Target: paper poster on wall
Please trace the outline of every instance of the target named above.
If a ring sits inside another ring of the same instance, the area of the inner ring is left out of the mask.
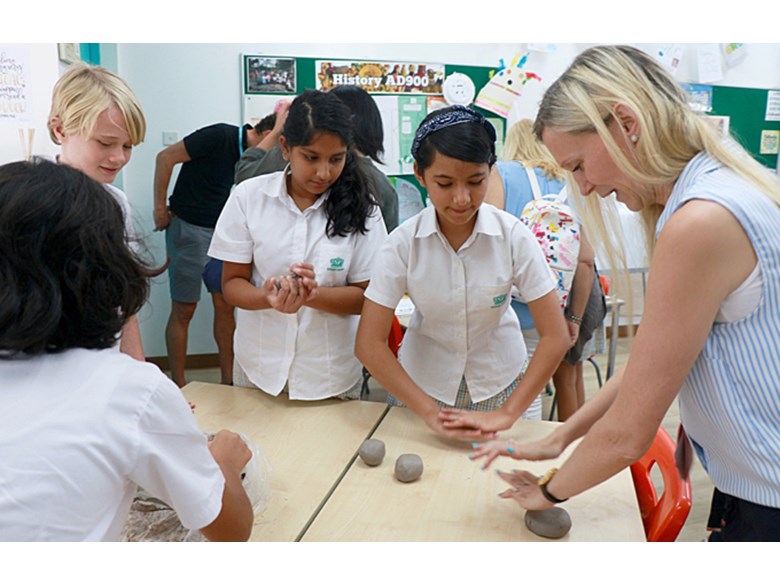
[[[283,94],[296,94],[296,59],[290,58],[269,57],[258,55],[244,55],[243,71],[244,75],[244,94],[264,94],[268,93]]]
[[[286,96],[267,94],[265,95],[245,95],[243,101],[243,107],[241,124],[248,123],[252,125],[256,124],[265,117],[274,112],[280,100],[291,101],[295,96]]]
[[[29,86],[30,72],[29,52],[23,48],[0,45],[0,123],[12,125],[18,125],[31,122],[33,118],[32,112],[31,95]]]
[[[399,96],[398,103],[399,133],[398,132],[400,174],[413,174],[413,158],[411,154],[411,148],[417,128],[423,120],[427,114],[427,105],[425,97],[421,96]]]
[[[398,194],[399,210],[399,223],[402,223],[415,215],[425,208],[425,202],[421,191],[411,182],[399,177],[390,177],[390,181],[394,186]]]
[[[697,47],[698,73],[698,82],[704,84],[710,84],[723,79],[723,72],[721,64],[721,57],[718,44],[702,44]]]
[[[776,130],[762,130],[760,146],[760,154],[778,154],[780,143],[780,131]]]
[[[522,95],[523,86],[530,80],[541,81],[541,77],[524,69],[529,54],[521,56],[517,53],[511,61],[508,67],[504,65],[503,59],[500,60],[501,66],[482,89],[478,93],[475,105],[494,113],[502,117],[507,118],[516,99]]]
[[[316,88],[325,91],[342,85],[358,86],[370,93],[412,93],[441,94],[445,73],[444,64],[396,62],[371,62],[319,60],[315,63],[316,79]]]
[[[767,104],[766,108],[765,121],[780,121],[780,91],[776,90],[769,90],[767,96]]]
[[[711,86],[695,84],[682,83],[681,85],[688,94],[688,103],[693,110],[701,112],[708,112],[712,110],[712,97],[713,89]]]
[[[727,44],[723,44],[723,51],[728,67],[733,67],[743,61],[747,55],[747,46],[743,43],[729,43]]]
[[[659,61],[670,73],[674,74],[677,70],[682,59],[683,51],[683,46],[679,44],[668,44],[662,46],[657,53],[657,57]]]
[[[709,116],[707,117],[716,127],[721,137],[725,138],[729,136],[730,122],[730,116]]]

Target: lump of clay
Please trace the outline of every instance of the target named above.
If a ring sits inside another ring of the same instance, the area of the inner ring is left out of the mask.
[[[419,455],[413,454],[403,454],[396,460],[395,467],[395,475],[398,480],[405,483],[414,481],[422,475],[423,469],[423,462]]]
[[[280,275],[276,277],[275,286],[277,290],[281,290],[281,281],[286,278],[290,278],[293,279],[297,287],[298,292],[300,292],[300,281],[301,277],[294,273],[290,272],[286,275]]]
[[[358,453],[363,462],[370,466],[375,466],[381,463],[385,455],[385,445],[383,441],[376,439],[368,439],[364,441],[359,449]]]
[[[561,538],[569,532],[572,524],[570,516],[566,510],[557,506],[544,510],[528,510],[525,515],[525,524],[531,531],[538,535],[546,538],[555,539]]]

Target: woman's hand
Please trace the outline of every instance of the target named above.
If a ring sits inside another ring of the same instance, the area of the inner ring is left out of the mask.
[[[452,430],[478,430],[483,433],[498,436],[497,431],[509,429],[517,419],[509,413],[503,407],[493,411],[477,411],[463,410],[452,408],[444,408],[439,413],[439,418],[441,423],[444,428]]]
[[[482,470],[487,469],[494,460],[501,456],[505,456],[520,460],[530,460],[535,461],[553,459],[560,455],[563,449],[553,441],[553,435],[549,435],[541,440],[529,443],[521,444],[514,440],[496,440],[484,443],[475,444],[473,453],[469,455],[470,459],[475,460],[485,458]]]
[[[570,340],[570,347],[573,347],[576,343],[577,339],[579,338],[580,328],[580,324],[579,324],[567,319],[567,323]]]
[[[512,487],[499,494],[502,499],[512,499],[518,502],[520,506],[527,510],[542,510],[551,508],[554,504],[546,499],[542,493],[538,483],[539,478],[530,472],[521,470],[515,470],[511,472],[507,472],[497,471],[498,475]]]

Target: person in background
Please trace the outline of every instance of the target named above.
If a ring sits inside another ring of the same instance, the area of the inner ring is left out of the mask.
[[[238,308],[234,352],[234,385],[254,387],[275,396],[285,391],[292,400],[316,400],[330,397],[359,398],[362,367],[353,354],[355,331],[375,256],[387,234],[376,199],[352,149],[354,138],[350,109],[333,93],[306,91],[291,103],[279,141],[282,154],[290,162],[286,170],[249,179],[236,186],[220,215],[208,253],[223,262],[222,287],[225,300]]]
[[[329,91],[338,96],[351,110],[355,144],[353,149],[362,172],[372,182],[371,189],[379,201],[383,219],[388,233],[394,230],[399,224],[398,194],[388,178],[374,163],[381,164],[384,151],[384,134],[381,115],[375,101],[367,91],[355,86],[338,86]],[[254,148],[247,149],[236,165],[235,179],[236,185],[248,178],[283,170],[286,166],[287,162],[282,155],[278,140],[281,133],[289,103],[279,102],[277,123],[269,135]]]
[[[569,346],[567,330],[555,289],[555,279],[533,234],[516,218],[492,206],[483,205],[491,167],[495,160],[495,131],[492,125],[477,111],[458,105],[431,112],[418,127],[412,147],[417,180],[426,188],[432,205],[392,231],[377,258],[363,307],[355,348],[356,355],[379,383],[388,391],[390,405],[410,407],[434,432],[451,437],[489,438],[512,426],[535,401]],[[520,299],[527,301],[540,331],[539,347],[526,369],[525,347],[517,318],[509,305],[510,289],[516,285]],[[386,343],[396,306],[406,292],[416,308],[396,359]],[[540,418],[541,410],[525,415]]]
[[[558,194],[566,187],[565,172],[555,161],[547,149],[533,134],[533,120],[522,119],[511,126],[507,133],[504,149],[505,160],[497,162],[491,173],[487,195],[485,201],[519,218],[527,204],[534,199],[534,190],[528,170],[532,172],[541,195]],[[559,420],[564,421],[584,403],[584,383],[582,377],[582,361],[592,354],[585,355],[584,344],[591,339],[594,330],[588,327],[586,331],[581,331],[581,326],[590,302],[603,304],[603,295],[599,295],[600,287],[596,281],[597,290],[594,296],[595,268],[595,253],[580,223],[580,244],[577,262],[565,312],[572,345],[553,375]],[[512,307],[518,315],[529,355],[533,356],[539,337],[527,305],[512,299]]]
[[[254,126],[247,124],[241,127],[230,124],[220,123],[201,128],[159,152],[156,158],[154,181],[154,218],[155,230],[165,230],[167,255],[170,261],[168,269],[172,305],[165,332],[170,374],[173,381],[181,387],[186,384],[185,373],[189,325],[201,296],[203,271],[208,259],[207,252],[217,219],[231,191],[234,165],[244,151],[258,144],[270,132],[276,117],[271,114]],[[234,309],[217,294],[212,294],[214,309],[214,334],[220,357],[221,383],[232,384],[232,341],[234,325]],[[177,164],[182,164],[172,195],[167,202],[168,189],[173,170]]]
[[[210,443],[199,429],[182,393],[155,365],[139,361],[112,349],[126,322],[145,302],[148,292],[148,270],[125,240],[125,213],[116,199],[107,197],[103,186],[76,169],[40,160],[0,165],[0,274],[4,275],[0,295],[0,391],[3,407],[0,411],[0,541],[81,541],[118,540],[138,485],[171,505],[187,528],[200,531],[210,540],[248,540],[253,522],[252,507],[239,478],[252,453],[238,434],[221,430]]]
[[[678,397],[682,426],[678,455],[685,455],[692,447],[722,498],[719,511],[722,541],[780,541],[780,302],[780,182],[732,139],[724,140],[706,116],[691,110],[686,92],[654,58],[629,46],[604,46],[585,50],[544,94],[535,124],[535,134],[544,142],[560,165],[573,174],[580,192],[599,213],[614,191],[617,200],[642,215],[652,256],[642,319],[625,367],[565,423],[545,439],[528,445],[496,440],[477,446],[472,457],[492,462],[498,455],[537,461],[556,457],[578,437],[584,437],[558,472],[547,473],[544,482],[525,470],[501,475],[511,486],[502,496],[514,499],[527,509],[546,509],[597,485],[633,463],[648,449],[671,402]],[[691,458],[680,456],[677,464],[686,477]],[[599,234],[609,246],[609,234]]]
[[[134,246],[138,245],[129,203],[125,194],[111,184],[131,158],[132,149],[143,141],[146,130],[146,122],[140,103],[125,81],[107,69],[80,62],[69,67],[56,83],[52,93],[51,107],[47,123],[51,140],[62,147],[56,162],[78,169],[100,183],[119,203],[123,212],[126,239]],[[139,360],[145,359],[137,315],[130,315],[124,324],[119,343],[121,351]]]

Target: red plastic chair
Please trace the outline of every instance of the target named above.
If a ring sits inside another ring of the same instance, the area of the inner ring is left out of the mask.
[[[605,295],[609,295],[609,292],[611,284],[611,277],[603,275],[598,275],[602,289]]]
[[[398,351],[400,347],[404,333],[404,330],[397,317],[398,316],[393,315],[393,319],[391,324],[391,328],[388,337],[388,346],[397,359],[398,356]],[[362,398],[370,393],[368,382],[371,376],[367,369],[364,366],[362,370],[363,378],[361,392],[361,398]]]
[[[686,520],[692,505],[690,480],[681,478],[675,464],[675,442],[663,428],[659,428],[652,444],[645,454],[631,466],[631,470],[647,541],[652,542],[674,542]],[[659,499],[650,473],[654,465],[658,465],[665,487]]]
[[[394,314],[388,339],[388,345],[395,356],[398,357],[398,351],[404,334],[404,330],[397,317]]]

